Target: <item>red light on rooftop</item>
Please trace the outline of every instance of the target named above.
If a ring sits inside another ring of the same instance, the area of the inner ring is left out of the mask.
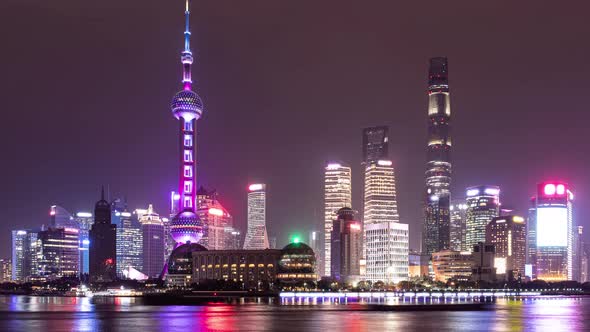
[[[556,191],[556,186],[553,184],[546,184],[544,187],[544,194],[550,196],[554,195]]]
[[[556,193],[559,195],[564,195],[565,193],[565,186],[562,184],[558,184],[556,187]]]

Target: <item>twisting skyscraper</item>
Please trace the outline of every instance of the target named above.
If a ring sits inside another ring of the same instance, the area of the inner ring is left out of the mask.
[[[247,232],[244,244],[244,249],[249,250],[262,250],[270,248],[267,230],[266,211],[266,184],[251,184],[248,189],[248,203]]]
[[[451,114],[448,78],[448,63],[445,57],[430,58],[428,94],[429,98],[428,117],[428,136],[427,159],[425,198],[425,217],[423,233],[423,251],[430,254],[450,247],[450,198],[451,164],[450,156],[451,148],[450,127],[449,123]]]
[[[196,121],[201,117],[203,110],[203,104],[200,97],[192,90],[191,66],[194,61],[190,47],[190,38],[191,34],[189,24],[190,11],[189,0],[186,0],[185,14],[184,49],[181,55],[181,60],[183,67],[183,90],[177,93],[172,100],[171,107],[174,117],[179,120],[179,143],[181,152],[179,158],[179,203],[178,213],[173,219],[170,225],[170,232],[173,239],[180,245],[188,242],[197,243],[202,235],[202,224],[195,212],[196,201]]]

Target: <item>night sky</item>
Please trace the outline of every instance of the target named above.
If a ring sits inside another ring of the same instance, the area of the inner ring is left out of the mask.
[[[353,208],[361,208],[361,128],[376,125],[390,125],[390,153],[396,168],[400,221],[410,224],[411,248],[418,248],[422,225],[421,194],[424,186],[427,122],[427,67],[430,56],[448,56],[452,112],[453,161],[453,194],[459,198],[468,185],[495,184],[502,188],[501,201],[523,215],[538,182],[548,179],[569,181],[576,196],[574,217],[590,231],[590,181],[588,145],[590,56],[588,2],[498,1],[358,1],[194,0],[192,13],[195,88],[205,103],[204,117],[198,121],[198,183],[219,190],[222,202],[234,215],[238,226],[245,230],[247,184],[256,181],[268,183],[268,214],[270,233],[278,235],[278,246],[284,245],[291,234],[322,227],[323,164],[328,160],[340,159],[353,167]],[[180,53],[183,43],[183,0],[159,1],[2,0],[0,27],[0,149],[2,153],[0,180],[0,257],[10,256],[10,229],[36,227],[49,222],[49,205],[58,204],[71,211],[92,210],[102,184],[110,186],[111,196],[127,196],[131,209],[153,203],[160,214],[168,214],[168,194],[177,185],[177,123],[168,107],[173,94],[181,89]]]

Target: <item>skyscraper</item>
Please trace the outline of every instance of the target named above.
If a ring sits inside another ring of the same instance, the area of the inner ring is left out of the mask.
[[[209,250],[223,250],[228,249],[226,236],[231,236],[231,231],[227,230],[227,228],[232,228],[233,224],[233,218],[218,200],[219,195],[215,190],[209,191],[202,187],[201,186],[197,192],[197,213],[203,224],[203,236],[199,242]]]
[[[364,225],[386,222],[400,222],[397,205],[397,197],[396,190],[394,169],[390,160],[379,160],[377,161],[368,163],[365,168],[364,203],[364,216],[363,221]]]
[[[520,277],[524,278],[525,274],[526,252],[526,226],[525,219],[519,216],[504,216],[497,217],[487,224],[486,229],[486,243],[495,245],[495,265],[497,275],[505,275],[506,279],[511,280]]]
[[[143,266],[142,272],[150,278],[157,278],[160,274],[165,264],[164,253],[165,248],[164,233],[164,226],[158,214],[154,212],[152,205],[150,203],[146,214],[142,215],[139,220],[141,224],[143,248],[142,247],[143,258],[142,262]]]
[[[409,269],[409,225],[397,222],[378,222],[380,223],[366,224],[364,227],[366,246],[366,274],[365,279],[375,282],[380,281],[387,283],[396,283],[408,279]]]
[[[466,193],[466,202],[467,206],[466,215],[466,241],[465,248],[471,251],[474,246],[481,242],[485,242],[486,225],[494,218],[499,216],[500,198],[500,188],[496,186],[477,186],[467,188]]]
[[[331,239],[331,277],[339,281],[348,283],[356,281],[360,278],[360,261],[362,257],[362,240],[363,236],[361,223],[354,218],[354,211],[350,208],[346,207],[338,210],[336,219],[333,221],[333,225]]]
[[[270,248],[266,225],[266,184],[251,184],[248,189],[248,201],[247,224],[247,231],[243,249],[252,250],[261,250]]]
[[[10,259],[0,259],[0,283],[10,282],[12,278],[12,264]]]
[[[371,127],[363,129],[363,163],[366,164],[380,160],[388,159],[388,126],[378,126],[376,127]]]
[[[77,212],[74,218],[79,226],[79,238],[80,242],[79,244],[80,256],[79,254],[80,261],[79,266],[80,274],[89,274],[89,247],[90,243],[89,238],[89,232],[94,221],[92,213],[88,212]]]
[[[429,105],[428,110],[428,137],[425,200],[425,217],[423,233],[423,250],[428,254],[450,248],[450,195],[451,173],[451,153],[450,118],[451,114],[448,75],[448,63],[446,57],[436,57],[430,59],[428,90]]]
[[[108,282],[116,279],[116,225],[111,223],[111,207],[104,197],[104,187],[101,194],[101,199],[96,203],[94,212],[95,220],[89,233],[89,239],[90,243],[89,252],[89,274],[91,282]]]
[[[137,216],[127,211],[126,207],[123,207],[122,212],[118,206],[118,209],[113,211],[113,222],[117,227],[116,259],[117,263],[117,276],[121,278],[125,277],[125,273],[129,271],[129,266],[142,272],[143,266],[143,237],[142,228]],[[161,259],[164,260],[164,254]]]
[[[536,205],[536,238],[534,244],[536,248],[536,278],[548,281],[560,281],[573,279],[573,239],[574,234],[573,225],[573,213],[572,208],[573,194],[569,189],[567,184],[559,182],[547,182],[538,184],[537,188]]]
[[[536,239],[536,196],[530,199],[530,203],[528,211],[527,222],[526,221],[527,229],[527,265],[530,266],[530,275],[527,275],[532,279],[536,279],[536,258],[537,254]]]
[[[453,201],[450,207],[450,211],[451,215],[450,220],[450,249],[454,251],[470,251],[465,247],[466,227],[466,214],[467,206],[464,200],[453,200]]]
[[[331,276],[331,237],[333,222],[336,218],[338,210],[344,207],[352,207],[351,200],[352,200],[351,191],[351,168],[339,163],[328,163],[325,168],[324,181],[324,234],[325,238],[324,245],[324,269],[319,274],[326,276]]]
[[[174,116],[179,122],[179,144],[181,152],[179,158],[179,205],[178,212],[170,223],[170,234],[179,246],[188,242],[198,243],[202,235],[202,224],[195,212],[196,202],[196,121],[201,118],[203,111],[203,104],[201,98],[192,89],[191,67],[193,62],[192,52],[190,46],[190,11],[189,0],[185,1],[185,16],[184,49],[181,55],[181,60],[183,67],[183,89],[174,96],[171,105],[171,109]]]
[[[53,280],[65,277],[77,278],[79,275],[79,230],[75,228],[61,227],[51,227],[38,233],[39,249],[38,258],[39,276],[46,280]]]
[[[25,265],[25,260],[27,256],[26,251],[27,243],[27,231],[22,229],[12,231],[12,281],[24,282],[29,273],[27,273]]]

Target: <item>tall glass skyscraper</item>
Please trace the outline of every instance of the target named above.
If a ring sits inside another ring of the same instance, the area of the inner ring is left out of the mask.
[[[352,208],[351,183],[351,168],[339,163],[329,163],[325,166],[324,181],[324,234],[325,238],[324,245],[324,262],[323,271],[319,271],[321,275],[327,276],[331,276],[331,238],[333,223],[337,216],[337,211],[344,207]]]
[[[573,259],[574,241],[573,202],[574,196],[567,184],[558,182],[546,182],[538,184],[537,189],[535,212],[536,216],[535,236],[532,240],[536,249],[535,273],[537,278],[549,281],[556,281],[573,280],[574,264]]]
[[[454,251],[469,251],[465,248],[466,228],[466,214],[467,206],[464,200],[453,200],[453,201],[450,207],[450,211],[451,215],[450,220],[450,249]]]
[[[164,226],[158,214],[155,213],[152,205],[149,205],[147,213],[142,215],[139,220],[141,224],[142,232],[142,240],[143,244],[142,248],[143,258],[143,268],[142,272],[150,278],[157,278],[162,271],[165,263],[164,258],[165,243],[164,238]]]
[[[109,282],[116,279],[116,225],[111,223],[111,204],[105,201],[104,188],[101,193],[101,199],[95,205],[94,215],[95,219],[89,234],[90,247],[89,248],[89,274],[91,282]]]
[[[496,186],[478,186],[466,188],[466,202],[467,206],[466,215],[466,238],[465,247],[468,251],[472,251],[474,246],[480,242],[485,242],[486,239],[485,234],[487,225],[494,218],[499,216],[500,198],[500,188]]]
[[[210,250],[222,250],[231,249],[227,247],[228,241],[227,237],[230,236],[232,231],[227,228],[233,228],[233,218],[218,200],[219,195],[215,190],[209,191],[202,187],[201,186],[197,192],[197,212],[196,212],[203,224],[203,236],[199,243]]]
[[[113,223],[117,224],[117,245],[116,249],[117,259],[117,275],[119,278],[123,278],[128,275],[129,267],[142,271],[143,267],[143,235],[141,225],[136,215],[129,213],[125,207],[122,211],[114,210]]]
[[[399,217],[397,203],[397,197],[395,181],[394,169],[390,160],[379,160],[374,162],[370,162],[365,168],[364,205],[364,211],[363,224],[365,225],[383,222],[400,222]]]
[[[80,264],[79,268],[80,270],[80,274],[89,274],[89,247],[90,243],[89,238],[89,232],[91,228],[94,221],[93,214],[89,212],[77,212],[74,218],[77,222],[80,228],[79,237],[80,242],[79,246],[80,254]]]
[[[251,184],[248,189],[248,202],[247,225],[247,231],[243,249],[250,250],[261,250],[270,248],[269,240],[267,232],[266,217],[266,184]]]
[[[450,247],[450,195],[451,173],[451,152],[450,119],[451,113],[448,74],[448,63],[445,57],[430,58],[428,94],[429,103],[428,110],[428,137],[425,199],[425,218],[423,232],[423,251],[430,254]]]

